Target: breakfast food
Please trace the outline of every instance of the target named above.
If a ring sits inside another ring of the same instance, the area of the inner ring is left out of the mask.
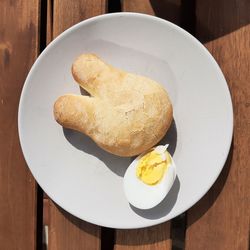
[[[139,179],[143,182],[148,185],[155,185],[159,183],[162,179],[169,166],[171,165],[171,157],[167,150],[166,152],[160,153],[156,150],[153,149],[144,155],[140,159],[137,166],[136,170],[136,174]]]
[[[170,191],[175,182],[177,174],[177,171],[175,163],[172,157],[168,151],[168,144],[166,145],[159,145],[153,148],[148,151],[143,153],[135,158],[128,167],[125,173],[123,180],[123,186],[125,195],[128,201],[131,205],[140,209],[149,209],[154,207],[158,205],[167,195]]]
[[[91,95],[85,96],[71,94],[67,94],[58,98],[54,105],[54,116],[57,122],[66,128],[70,128],[81,132],[92,138],[100,147],[109,152],[121,156],[130,156],[137,155],[149,149],[162,139],[172,122],[173,112],[171,103],[167,93],[161,85],[154,81],[148,78],[123,71],[115,68],[109,65],[93,54],[83,54],[76,59],[72,66],[72,74],[77,83]]]

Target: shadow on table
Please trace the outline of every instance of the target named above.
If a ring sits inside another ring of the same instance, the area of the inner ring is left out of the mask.
[[[198,220],[215,204],[217,199],[220,195],[223,190],[224,187],[229,173],[232,161],[234,150],[233,151],[234,146],[232,142],[229,154],[226,162],[221,173],[220,174],[218,178],[212,187],[208,192],[201,200],[188,210],[187,215],[187,226],[190,226]]]
[[[156,16],[167,20],[177,24],[198,38],[203,43],[205,43],[226,35],[243,27],[250,24],[250,6],[249,2],[245,1],[238,2],[234,0],[228,0],[225,5],[225,0],[211,1],[207,1],[183,0],[179,1],[167,0],[150,0],[153,11]]]
[[[174,23],[178,24],[180,22],[180,18],[181,16],[180,9],[181,3],[180,5],[179,1],[164,0],[158,1],[160,0],[150,0],[150,3],[154,13],[156,16],[167,20]]]
[[[196,35],[201,42],[204,43],[215,40],[216,39],[222,37],[250,24],[250,4],[246,1],[242,1],[242,3],[231,0],[226,1],[226,5],[224,0],[219,0],[211,4],[211,1],[205,1],[203,5],[200,0],[200,4],[196,8]],[[203,14],[205,17],[204,19]]]

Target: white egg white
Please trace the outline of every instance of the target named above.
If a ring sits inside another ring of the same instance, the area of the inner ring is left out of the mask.
[[[163,178],[158,184],[152,185],[148,185],[142,182],[136,175],[136,170],[138,163],[140,159],[145,153],[138,156],[130,165],[126,171],[123,182],[125,195],[129,203],[135,207],[142,209],[149,209],[154,207],[160,203],[165,197],[171,188],[175,180],[176,176],[176,166],[171,156],[171,163],[168,167],[164,174]],[[165,153],[167,149],[168,145],[161,145],[153,149],[162,154],[163,159],[167,158],[166,157]]]

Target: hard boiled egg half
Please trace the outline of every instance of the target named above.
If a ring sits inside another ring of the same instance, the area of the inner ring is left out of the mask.
[[[175,180],[176,176],[176,167],[174,162],[171,156],[167,150],[168,145],[160,145],[138,156],[130,165],[126,171],[124,178],[124,191],[127,199],[131,205],[140,209],[149,209],[154,207],[160,203],[165,197],[171,188]]]

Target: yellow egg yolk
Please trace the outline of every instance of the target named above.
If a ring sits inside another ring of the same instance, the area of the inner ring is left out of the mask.
[[[168,166],[171,164],[171,158],[168,152],[167,151],[164,153],[166,156],[164,161],[163,156],[154,150],[153,150],[143,156],[139,161],[138,166],[137,164],[136,174],[138,178],[146,184],[150,185],[154,185],[160,182],[164,175],[165,171],[167,171]]]

